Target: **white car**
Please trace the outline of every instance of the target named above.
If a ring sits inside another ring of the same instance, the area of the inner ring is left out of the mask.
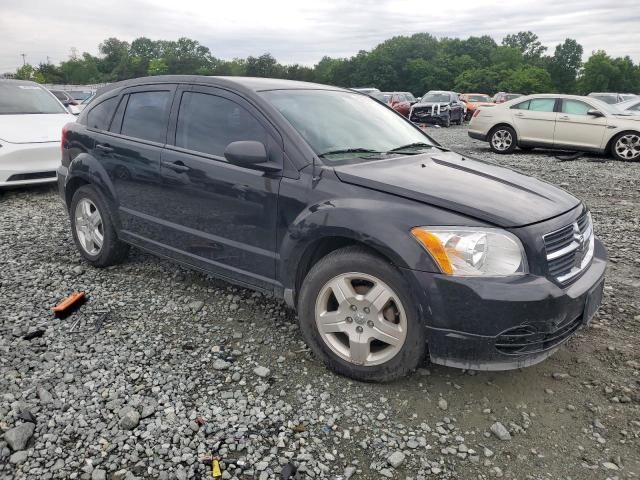
[[[640,160],[640,117],[621,111],[613,105],[609,105],[594,98],[559,94],[541,94],[522,97],[488,108],[480,108],[475,111],[470,123],[468,133],[471,138],[489,142],[490,148],[497,153],[511,153],[518,147],[527,150],[536,147],[602,153],[610,153],[617,159],[635,161]]]
[[[60,147],[61,135],[64,125],[75,120],[75,116],[70,114],[56,97],[47,90],[34,82],[15,80],[0,80],[0,188],[20,185],[52,182],[56,182],[56,171],[61,159]]]

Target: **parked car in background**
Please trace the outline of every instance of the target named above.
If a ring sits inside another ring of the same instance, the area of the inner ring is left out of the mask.
[[[95,97],[95,92],[83,100],[82,101],[77,107],[78,109],[78,113],[80,113]]]
[[[403,116],[408,117],[412,104],[412,100],[415,100],[411,94],[407,95],[407,92],[381,92],[387,101],[388,105]]]
[[[539,147],[603,153],[610,153],[619,160],[640,161],[640,118],[620,111],[616,106],[607,104],[595,98],[556,94],[528,95],[491,108],[478,108],[471,120],[468,133],[470,137],[488,142],[492,150],[497,153],[511,153],[517,147],[528,149]]]
[[[607,258],[603,245],[595,239],[590,213],[581,201],[557,187],[495,165],[464,157],[439,146],[423,131],[371,98],[337,87],[266,78],[179,76],[141,78],[109,85],[65,131],[62,140],[62,163],[58,170],[58,187],[68,210],[72,235],[78,251],[88,263],[101,268],[124,260],[130,244],[250,288],[283,298],[297,313],[301,334],[315,355],[336,372],[361,380],[391,380],[414,370],[428,354],[433,362],[466,369],[500,370],[524,367],[544,360],[593,318],[601,302]],[[146,175],[117,176],[110,173],[116,165],[152,171],[150,181]]]
[[[608,104],[615,104],[630,100],[638,97],[634,94],[614,93],[600,92],[602,93],[593,92],[588,94],[589,97],[595,98],[604,102]]]
[[[71,90],[65,92],[75,100],[81,104],[83,101],[90,97],[95,93],[88,91]]]
[[[73,98],[68,92],[61,90],[51,90],[51,93],[66,107],[70,105],[78,105],[82,102]]]
[[[636,96],[635,98],[616,104],[615,103],[615,107],[620,110],[627,113],[640,114],[640,97]]]
[[[422,96],[421,101],[411,106],[409,118],[413,123],[420,124],[437,124],[445,127],[449,127],[451,123],[462,124],[464,120],[464,106],[455,92],[447,91],[437,91],[433,90],[428,92]]]
[[[498,92],[493,96],[492,101],[497,104],[506,102],[522,96],[522,94],[514,93]]]
[[[465,115],[465,119],[469,120],[477,107],[493,105],[494,103],[490,97],[486,94],[470,93],[467,93],[460,95],[460,100],[465,104],[466,108]]]
[[[75,120],[74,116],[69,113],[55,96],[35,82],[0,79],[0,188],[21,185],[56,181],[56,169],[60,162],[60,135],[64,125]]]

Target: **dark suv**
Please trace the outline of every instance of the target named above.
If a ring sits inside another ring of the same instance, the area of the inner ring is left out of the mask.
[[[362,94],[330,86],[272,79],[181,76],[160,76],[116,83],[102,90],[75,123],[66,126],[62,140],[62,164],[58,171],[59,189],[69,212],[73,237],[81,254],[92,265],[103,267],[124,260],[130,244],[238,284],[282,297],[297,310],[301,332],[314,353],[337,372],[362,380],[385,380],[408,373],[428,354],[434,363],[473,369],[510,369],[540,362],[593,317],[601,301],[607,252],[594,236],[589,211],[578,199],[550,184],[448,151],[390,108]]]

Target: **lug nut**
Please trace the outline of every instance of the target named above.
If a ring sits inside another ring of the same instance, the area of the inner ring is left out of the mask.
[[[363,332],[363,328],[362,326],[358,326],[357,325],[356,330],[358,333],[362,333]]]
[[[371,320],[370,319],[367,323],[367,325],[371,328],[373,328],[374,324],[375,323]]]
[[[354,305],[351,305],[351,310],[356,311],[357,309],[358,308]]]
[[[370,311],[369,307],[364,307],[364,311],[366,314],[370,313]]]
[[[352,323],[353,321],[352,317],[346,317],[346,322],[348,323]]]

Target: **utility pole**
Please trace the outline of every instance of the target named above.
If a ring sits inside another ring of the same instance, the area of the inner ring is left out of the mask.
[[[50,63],[50,58],[47,54],[46,59],[46,64],[49,65]]]
[[[23,67],[26,63],[26,54],[24,53],[19,54],[22,56],[23,62]]]

